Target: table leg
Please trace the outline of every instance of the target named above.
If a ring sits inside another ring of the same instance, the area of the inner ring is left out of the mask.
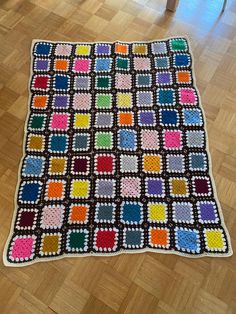
[[[174,12],[176,9],[178,5],[179,1],[180,0],[167,0],[167,2],[166,9]]]

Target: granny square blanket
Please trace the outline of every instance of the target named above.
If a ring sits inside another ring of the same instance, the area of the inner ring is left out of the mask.
[[[25,130],[25,144],[16,196],[15,213],[10,234],[4,252],[4,264],[10,266],[24,266],[35,262],[52,260],[68,256],[111,255],[149,251],[163,253],[172,253],[190,257],[211,256],[230,256],[232,252],[228,232],[224,223],[212,176],[204,118],[192,68],[193,63],[187,38],[179,37],[150,42],[77,43],[37,40],[33,42],[32,49],[29,113]]]

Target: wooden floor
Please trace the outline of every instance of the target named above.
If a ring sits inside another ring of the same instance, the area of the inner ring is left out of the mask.
[[[14,206],[13,202],[18,166],[22,153],[22,142],[23,128],[27,107],[30,45],[33,38],[76,41],[150,40],[175,35],[188,35],[191,39],[195,60],[196,75],[207,119],[207,125],[215,179],[227,226],[230,232],[235,252],[236,234],[236,1],[230,0],[223,16],[219,16],[223,0],[181,0],[176,13],[165,12],[166,0],[36,0],[1,0],[0,9],[0,203],[0,247],[2,251],[10,226]],[[18,269],[6,268],[0,261],[0,313],[130,313],[141,314],[162,313],[236,313],[236,257],[222,259],[206,258],[194,260],[176,256],[149,253],[137,255],[124,255],[106,258],[93,257],[70,259],[40,264]]]

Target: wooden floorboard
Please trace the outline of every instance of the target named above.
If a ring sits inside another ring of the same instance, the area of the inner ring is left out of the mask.
[[[14,205],[14,194],[19,162],[22,155],[23,128],[27,110],[30,47],[32,39],[37,38],[52,40],[82,41],[149,40],[176,35],[188,35],[191,41],[195,60],[196,78],[207,120],[207,126],[215,180],[226,223],[235,248],[236,220],[236,55],[236,0],[229,0],[224,14],[220,16],[222,2],[217,0],[181,0],[176,13],[165,12],[165,0],[38,0],[2,0],[0,4],[0,198],[0,245],[1,253],[9,231]],[[236,313],[236,257],[222,259],[212,258],[204,258],[196,260],[175,256],[146,253],[138,255],[122,255],[115,257],[95,257],[68,259],[15,269],[7,268],[0,261],[0,313],[81,313],[86,314],[137,313],[203,313],[207,314]]]

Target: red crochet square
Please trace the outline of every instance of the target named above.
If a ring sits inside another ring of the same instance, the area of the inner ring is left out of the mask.
[[[98,230],[96,234],[96,245],[99,250],[99,248],[104,249],[113,249],[116,243],[115,244],[116,231],[114,230]]]
[[[34,81],[34,88],[41,89],[47,89],[48,85],[49,78],[46,76],[37,76]]]
[[[112,173],[113,171],[113,156],[109,155],[103,156],[105,155],[100,155],[102,156],[97,156],[96,163],[96,171],[100,173]]]

